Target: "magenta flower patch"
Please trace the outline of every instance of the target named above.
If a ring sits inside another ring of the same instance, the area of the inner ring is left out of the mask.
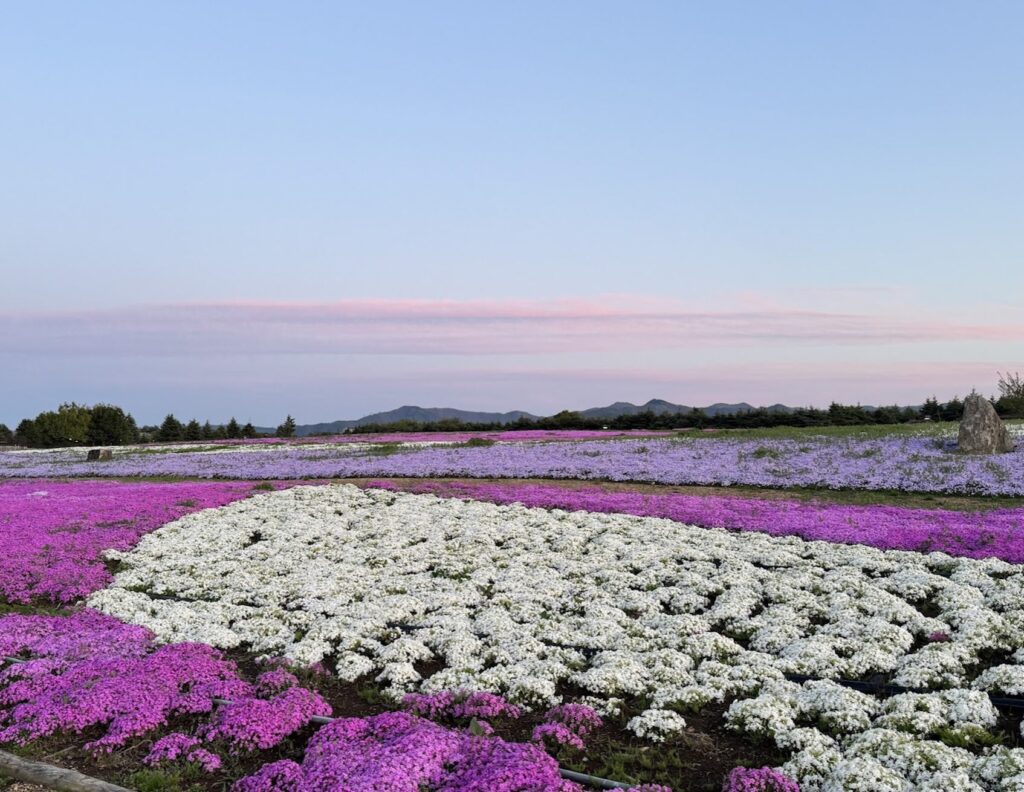
[[[63,482],[38,480],[0,482],[0,596],[11,602],[26,603],[38,598],[64,603],[79,599],[107,585],[111,578],[101,557],[105,550],[128,550],[142,535],[184,515],[205,508],[221,506],[252,494],[251,483],[124,483],[113,481],[77,481]]]

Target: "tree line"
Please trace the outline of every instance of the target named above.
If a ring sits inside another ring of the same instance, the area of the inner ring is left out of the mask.
[[[252,423],[240,424],[233,416],[227,424],[213,426],[209,420],[202,424],[194,418],[184,423],[169,413],[159,426],[138,426],[132,415],[115,405],[103,404],[88,406],[71,402],[62,404],[56,410],[40,412],[35,418],[22,420],[14,430],[0,423],[0,445],[16,445],[34,448],[50,448],[72,446],[111,446],[151,442],[169,442],[256,438],[260,436]],[[289,415],[277,429],[276,435],[280,437],[292,437],[295,431],[295,420]]]
[[[709,415],[696,407],[687,413],[656,413],[649,411],[609,418],[591,417],[567,410],[548,417],[522,418],[510,423],[472,423],[449,419],[433,422],[400,421],[387,424],[366,424],[347,430],[354,433],[409,431],[414,432],[475,431],[510,431],[534,429],[612,429],[617,430],[640,429],[726,429],[787,427],[804,427],[895,424],[923,421],[958,421],[962,417],[964,402],[958,397],[942,403],[934,396],[929,398],[919,407],[884,406],[871,408],[834,402],[826,409],[806,407],[788,411],[760,408],[729,414]],[[989,397],[998,414],[1005,418],[1024,418],[1024,377],[1018,374],[999,374],[999,397]]]
[[[919,407],[890,406],[871,408],[834,402],[826,409],[804,408],[787,411],[759,408],[732,414],[709,415],[696,408],[688,413],[675,414],[646,412],[609,418],[593,418],[567,409],[549,417],[522,418],[510,423],[474,423],[448,419],[428,423],[402,421],[386,424],[368,424],[348,429],[353,433],[408,431],[423,432],[549,429],[633,429],[810,427],[845,425],[896,424],[925,420],[958,421],[963,413],[963,401],[957,397],[941,403],[933,395]],[[71,402],[20,422],[14,431],[0,423],[0,444],[44,448],[81,445],[119,445],[143,442],[165,442],[255,438],[260,436],[251,422],[241,426],[233,416],[227,424],[215,426],[192,419],[185,424],[169,413],[160,426],[137,426],[133,417],[116,405],[100,404],[89,407]],[[1005,418],[1024,418],[1024,377],[1018,373],[998,375],[999,397],[989,397],[998,414]],[[296,421],[289,415],[275,430],[274,436],[286,438],[295,436]]]

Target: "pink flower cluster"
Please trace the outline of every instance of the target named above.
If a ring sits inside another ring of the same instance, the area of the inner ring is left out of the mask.
[[[123,483],[115,481],[63,481],[33,480],[0,482],[0,596],[11,602],[27,603],[36,598],[69,603],[107,585],[111,577],[102,560],[102,553],[108,549],[127,550],[144,534],[191,511],[228,504],[253,492],[250,483]]]
[[[492,719],[502,717],[516,719],[521,716],[521,709],[495,694],[480,691],[476,692],[460,690],[456,691],[442,691],[429,694],[412,693],[404,695],[401,706],[411,713],[433,720],[479,718]]]
[[[254,775],[236,782],[233,792],[319,792],[326,790],[344,790],[348,792],[420,792],[424,787],[436,792],[582,792],[579,786],[560,777],[556,762],[539,748],[529,744],[508,743],[498,738],[472,736],[464,732],[451,730],[404,712],[393,712],[365,718],[340,719],[323,727],[310,739],[302,765],[286,760],[266,765]]]
[[[201,739],[180,733],[172,733],[154,743],[149,754],[142,760],[146,764],[152,766],[165,762],[171,762],[181,759],[198,764],[204,771],[212,773],[221,768],[221,760],[219,756],[201,747]]]
[[[225,740],[233,751],[266,750],[276,745],[288,736],[308,724],[314,716],[327,716],[331,714],[331,708],[317,693],[301,687],[291,687],[269,699],[245,698],[221,707],[215,714],[213,723],[200,731],[206,740]]]
[[[576,703],[566,703],[551,709],[546,713],[544,722],[533,729],[532,740],[536,742],[549,741],[559,746],[567,746],[580,750],[584,750],[586,737],[594,730],[601,727],[603,723],[599,715],[592,708]]]
[[[769,767],[764,767],[756,769],[737,767],[731,772],[723,786],[722,792],[800,792],[799,784],[794,780],[780,772]]]
[[[263,673],[256,679],[256,690],[258,694],[268,697],[291,687],[298,685],[298,680],[296,676],[283,668],[276,668],[272,670]]]

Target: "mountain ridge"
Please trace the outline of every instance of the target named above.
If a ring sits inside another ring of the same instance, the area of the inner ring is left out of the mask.
[[[544,417],[517,410],[502,413],[463,410],[449,407],[432,407],[426,408],[413,405],[404,405],[396,409],[374,413],[355,419],[296,425],[295,436],[342,433],[348,429],[373,424],[385,425],[402,421],[412,421],[420,423],[434,423],[444,420],[456,420],[466,423],[487,423],[510,424],[521,418],[534,419]],[[691,412],[694,408],[660,399],[652,399],[641,405],[621,401],[602,407],[595,407],[574,411],[585,417],[611,419],[622,415],[634,415],[649,411],[658,414],[682,414]],[[757,408],[745,402],[731,404],[719,402],[700,409],[708,416],[722,415],[750,411]],[[779,404],[764,408],[774,412],[792,412],[793,408]],[[273,434],[275,429],[271,427],[256,427],[258,433]]]

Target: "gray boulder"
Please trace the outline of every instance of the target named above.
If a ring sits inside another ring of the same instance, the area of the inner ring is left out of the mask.
[[[965,399],[963,415],[959,428],[958,438],[959,450],[964,453],[975,454],[984,454],[1005,453],[1013,450],[1014,443],[1006,427],[998,416],[992,404],[980,394],[973,393]]]

